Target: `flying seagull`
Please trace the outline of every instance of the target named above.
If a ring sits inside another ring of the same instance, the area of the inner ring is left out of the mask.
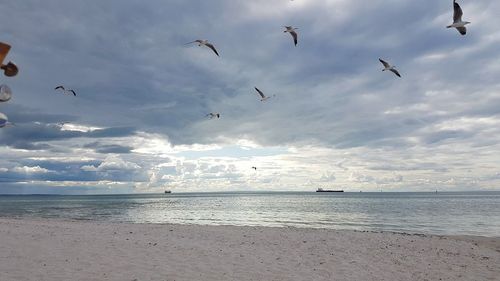
[[[4,114],[0,112],[0,128],[12,126],[14,126],[14,124],[9,122],[8,121],[8,117]]]
[[[287,29],[283,32],[286,33],[286,32],[290,33],[293,38],[294,42],[295,47],[297,44],[297,34],[295,30],[299,29],[298,28],[294,28],[291,26],[283,26]]]
[[[0,86],[0,102],[6,102],[10,100],[12,96],[12,92],[10,88],[7,85],[3,84],[1,85]]]
[[[275,95],[271,96],[265,96],[263,92],[256,87],[254,87],[256,91],[257,91],[261,98],[260,102],[261,101],[265,101],[271,98],[272,97],[276,96]]]
[[[4,70],[4,75],[10,77],[16,76],[18,73],[18,67],[13,62],[9,61],[6,65],[2,65],[1,64],[0,69]]]
[[[69,94],[74,94],[72,95],[76,96],[76,92],[74,90],[70,89],[67,90],[63,87],[65,86],[59,86],[55,87],[55,90],[61,90],[64,92],[62,93]]]
[[[401,76],[397,70],[396,71],[395,66],[391,66],[390,64],[383,60],[379,58],[379,61],[383,64],[384,68],[382,71],[384,71],[388,70],[392,72],[399,77],[401,77]]]
[[[216,118],[220,118],[220,114],[218,113],[210,113],[205,116],[208,117],[211,119]]]
[[[254,169],[256,172],[257,168],[258,167],[253,166],[252,169]]]
[[[219,55],[217,51],[213,45],[206,40],[202,40],[198,39],[198,40],[193,41],[185,44],[185,45],[194,43],[198,43],[198,46],[202,46],[203,45],[213,50],[214,54],[215,53],[218,57]]]
[[[3,62],[9,51],[10,51],[11,47],[10,45],[2,42],[0,42],[0,69],[4,70],[4,75],[10,77],[16,76],[18,73],[18,68],[14,63],[10,61],[6,64],[3,64]]]
[[[461,35],[466,35],[466,29],[465,25],[470,24],[470,22],[466,21],[462,21],[462,18],[463,12],[459,4],[454,0],[453,2],[454,8],[453,20],[453,24],[452,24],[446,27],[449,28],[453,28],[453,27],[457,29]]]

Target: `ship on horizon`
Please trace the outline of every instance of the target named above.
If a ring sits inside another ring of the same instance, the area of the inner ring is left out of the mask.
[[[344,190],[331,190],[320,188],[319,188],[315,191],[318,192],[344,192]]]

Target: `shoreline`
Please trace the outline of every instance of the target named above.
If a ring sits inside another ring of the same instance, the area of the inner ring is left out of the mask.
[[[426,280],[495,280],[500,274],[500,238],[397,233],[388,232],[279,227],[241,226],[212,226],[169,224],[155,224],[48,219],[16,219],[0,218],[0,280],[128,280],[132,281],[153,280]]]
[[[42,222],[47,221],[75,223],[83,223],[87,222],[91,223],[108,225],[111,224],[150,225],[177,226],[224,227],[238,227],[282,229],[324,230],[337,231],[348,231],[352,232],[390,234],[409,236],[421,236],[426,237],[430,236],[437,237],[443,237],[454,238],[460,240],[475,241],[475,239],[484,240],[492,239],[493,240],[500,239],[500,232],[498,236],[459,234],[443,234],[419,232],[402,231],[382,230],[363,230],[359,229],[337,228],[316,227],[302,226],[294,226],[254,225],[219,224],[180,223],[158,222],[142,222],[120,221],[90,220],[92,219],[65,218],[63,217],[53,218],[31,217],[6,217],[0,216],[0,223],[4,220]]]

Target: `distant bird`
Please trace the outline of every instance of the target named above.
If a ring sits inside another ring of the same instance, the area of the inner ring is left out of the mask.
[[[198,43],[198,46],[202,46],[203,45],[213,50],[214,54],[215,53],[218,57],[219,55],[217,51],[213,45],[206,40],[201,40],[200,39],[184,44],[186,45],[194,43]]]
[[[283,32],[286,33],[286,32],[290,33],[293,38],[294,42],[295,47],[296,46],[298,41],[297,38],[297,34],[295,30],[298,30],[298,28],[294,28],[291,26],[283,26],[287,29]]]
[[[446,27],[449,28],[456,28],[459,32],[462,35],[466,35],[466,30],[467,32],[465,25],[470,24],[470,22],[466,21],[462,21],[462,18],[463,12],[459,4],[454,0],[453,3],[454,7],[453,20],[453,24],[452,24]]]
[[[0,102],[6,102],[10,100],[12,96],[12,92],[10,88],[7,85],[3,84],[1,85],[0,86]]]
[[[256,91],[257,91],[261,98],[260,102],[261,101],[265,101],[272,97],[276,96],[275,95],[271,96],[265,96],[263,92],[256,87],[254,87]]]
[[[0,112],[0,128],[8,127],[10,126],[14,126],[14,124],[9,122],[8,119],[8,117],[4,114]]]
[[[205,116],[208,117],[211,119],[216,118],[220,118],[220,114],[218,113],[210,113]]]
[[[257,168],[258,167],[253,166],[252,169],[254,169],[256,172]]]
[[[74,90],[70,89],[67,90],[63,87],[65,86],[59,86],[55,87],[55,90],[61,90],[64,92],[62,93],[69,94],[74,94],[72,95],[76,96],[76,92]]]
[[[383,60],[379,58],[379,61],[383,64],[384,68],[382,71],[384,71],[388,70],[392,72],[399,77],[401,77],[401,76],[397,70],[396,71],[395,66],[391,66],[390,64]]]

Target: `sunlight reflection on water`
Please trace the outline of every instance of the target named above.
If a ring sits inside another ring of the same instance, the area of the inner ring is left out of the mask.
[[[280,193],[200,193],[133,195],[79,196],[0,196],[0,216],[9,217],[32,217],[74,219],[142,223],[170,223],[216,225],[239,225],[285,227],[300,227],[342,229],[375,230],[421,233],[467,235],[500,236],[500,192],[456,193],[356,193],[326,194],[288,192]]]

